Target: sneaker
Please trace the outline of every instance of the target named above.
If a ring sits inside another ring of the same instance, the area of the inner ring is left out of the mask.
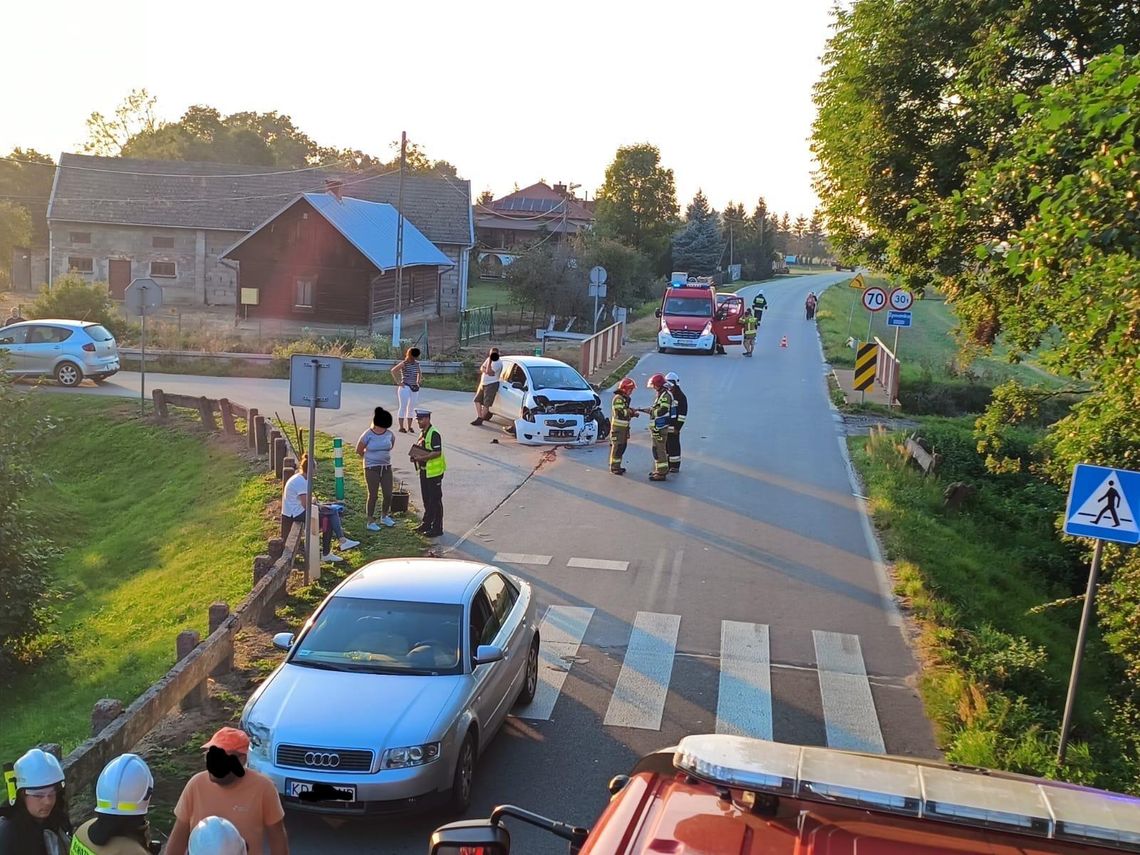
[[[351,550],[359,546],[360,542],[346,537],[341,539],[339,543],[339,548],[343,551]]]
[[[369,522],[366,527],[370,531],[376,532],[381,530],[380,525],[375,522]]]
[[[389,516],[383,516],[380,521],[384,526],[388,527],[392,527],[396,525],[395,520]]]
[[[332,553],[328,553],[330,554],[323,555],[321,560],[325,563],[334,563],[334,564],[343,562],[342,558]]]

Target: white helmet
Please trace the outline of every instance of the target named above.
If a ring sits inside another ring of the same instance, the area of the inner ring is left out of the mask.
[[[216,816],[211,816],[205,818],[192,829],[189,836],[188,855],[246,855],[247,851],[246,843],[235,826],[229,820]]]
[[[96,786],[96,812],[105,815],[146,816],[153,791],[154,780],[145,761],[137,755],[128,753],[115,758],[107,764],[99,776]]]
[[[674,372],[670,372],[665,375],[665,380],[671,383],[675,383],[679,382],[679,376]]]
[[[49,753],[34,747],[14,762],[14,768],[17,789],[40,788],[62,783],[65,777],[59,760]]]

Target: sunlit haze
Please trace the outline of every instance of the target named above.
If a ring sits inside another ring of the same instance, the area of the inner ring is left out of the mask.
[[[660,148],[664,165],[674,170],[681,208],[700,186],[719,210],[731,199],[751,209],[762,194],[774,211],[809,214],[817,202],[811,187],[811,92],[828,32],[830,0],[785,3],[580,1],[562,4],[494,0],[479,3],[275,2],[49,2],[9,4],[2,14],[8,36],[0,60],[5,86],[0,133],[0,154],[20,145],[58,156],[61,151],[80,151],[91,111],[110,113],[131,88],[146,88],[158,99],[159,118],[176,121],[191,104],[207,104],[223,112],[280,110],[321,145],[353,147],[387,158],[402,129],[433,158],[451,161],[476,193],[488,188],[497,196],[540,179],[578,184],[592,199],[618,146],[648,141]]]

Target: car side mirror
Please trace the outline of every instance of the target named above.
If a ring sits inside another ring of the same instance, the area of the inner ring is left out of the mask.
[[[512,388],[522,391],[526,391],[527,388],[525,383],[520,381],[516,381],[511,383]]]
[[[287,651],[292,647],[294,641],[295,635],[289,632],[281,632],[274,635],[272,639],[273,646],[280,650]]]
[[[662,317],[662,310],[659,308],[655,310],[655,317],[659,319],[660,318]]]
[[[500,855],[507,855],[510,851],[510,836],[506,828],[501,825],[494,824],[489,820],[469,820],[451,823],[436,829],[430,837],[429,852],[433,855]]]
[[[479,665],[491,663],[504,659],[504,652],[501,647],[494,645],[479,645],[476,650],[474,661],[475,665]]]
[[[600,392],[601,390],[600,384],[594,383],[589,383],[590,387],[596,392]]]

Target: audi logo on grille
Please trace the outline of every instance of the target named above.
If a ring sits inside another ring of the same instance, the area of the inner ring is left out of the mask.
[[[331,753],[305,752],[303,759],[306,766],[333,768],[337,768],[341,763],[339,754]]]

